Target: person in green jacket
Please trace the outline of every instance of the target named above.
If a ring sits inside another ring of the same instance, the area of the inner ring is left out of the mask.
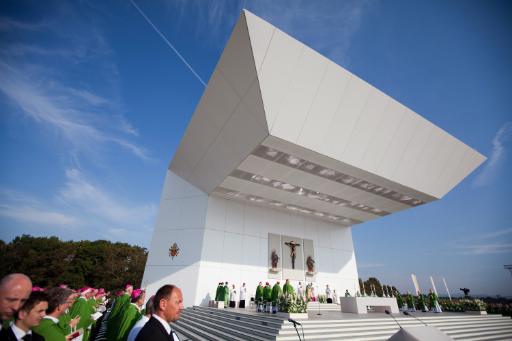
[[[294,289],[293,288],[289,282],[289,279],[286,279],[286,281],[283,287],[283,291],[284,295],[289,296],[290,296],[294,293]]]
[[[256,304],[257,304],[263,300],[263,289],[262,282],[259,282],[258,286],[257,286],[255,294],[255,298]]]
[[[272,289],[269,283],[270,282],[266,282],[266,284],[263,290],[263,301],[267,303],[270,302],[271,302],[272,293]]]
[[[283,292],[279,281],[277,281],[275,285],[272,288],[271,299],[274,306],[277,302],[279,297],[282,293]]]
[[[142,305],[144,304],[145,298],[145,291],[140,289],[135,289],[132,293],[131,298],[131,302],[121,314],[119,326],[117,332],[117,341],[126,341],[128,337],[130,331],[138,320],[142,317],[141,312]]]
[[[131,295],[133,291],[133,287],[131,284],[127,284],[123,293],[116,298],[111,309],[107,322],[107,340],[111,341],[116,339],[118,324],[119,326],[119,317],[121,313],[130,302]]]
[[[408,310],[414,312],[416,311],[415,304],[415,300],[413,296],[412,296],[409,291],[406,298],[407,307],[408,305]]]
[[[223,288],[224,308],[227,308],[229,306],[230,292],[228,284],[228,282],[225,282],[225,284]]]
[[[281,296],[283,291],[282,291],[279,280],[278,280],[274,286],[273,286],[271,294],[272,306],[272,312],[273,314],[277,313],[277,305],[279,297]]]
[[[396,290],[395,294],[397,302],[398,308],[401,310],[403,310],[404,305],[404,301],[402,295],[397,291]]]
[[[221,290],[223,290],[222,282],[219,282],[218,285],[216,292],[215,299],[215,301],[223,301],[220,298],[221,294]]]
[[[427,312],[428,310],[426,303],[425,296],[420,292],[418,292],[418,300],[419,306],[422,311],[423,312]]]
[[[56,341],[65,341],[69,333],[59,325],[59,318],[69,307],[72,303],[72,297],[73,291],[69,289],[56,287],[46,290],[45,292],[48,298],[48,307],[46,316],[41,321],[39,325],[33,329],[38,334],[42,336],[47,340]]]
[[[93,322],[93,320],[91,316],[95,311],[88,302],[90,294],[92,293],[92,289],[88,287],[84,287],[79,290],[81,296],[77,298],[71,307],[69,312],[72,318],[81,317],[76,327],[78,329],[83,328],[84,332],[82,340],[87,341],[89,340],[90,332],[90,328]]]

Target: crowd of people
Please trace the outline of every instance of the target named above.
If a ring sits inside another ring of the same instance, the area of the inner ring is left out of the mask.
[[[135,289],[129,284],[120,292],[112,294],[100,288],[84,287],[75,291],[65,285],[49,288],[41,288],[33,285],[31,279],[24,274],[15,273],[6,276],[0,280],[0,341],[17,341],[21,340],[46,341],[94,340],[100,325],[106,325],[106,340],[111,341],[151,341],[168,340],[179,341],[178,334],[171,328],[170,323],[177,321],[183,309],[183,298],[181,289],[173,285],[164,285],[149,299],[143,308],[146,292],[141,289]]]
[[[302,298],[305,302],[311,302],[319,301],[319,297],[312,282],[305,285],[298,281],[297,289],[294,288],[287,278],[282,288],[279,280],[273,286],[267,281],[264,286],[260,281],[256,288],[254,296],[249,299],[254,302],[258,308],[268,312],[271,306],[275,310],[278,298],[282,295],[294,295],[298,298]],[[236,285],[226,282],[219,282],[216,290],[215,299],[216,302],[223,302],[223,307],[238,308],[246,308],[247,290],[246,283],[243,283],[237,293]],[[326,303],[333,303],[337,304],[338,300],[336,290],[331,290],[330,285],[326,285],[325,292]],[[237,294],[239,299],[237,305]]]

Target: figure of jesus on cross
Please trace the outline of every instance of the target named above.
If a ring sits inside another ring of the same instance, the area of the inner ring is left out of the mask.
[[[290,247],[290,254],[292,262],[292,269],[295,269],[296,250],[296,247],[301,245],[297,243],[296,242],[292,240],[289,242],[287,242],[284,244]]]

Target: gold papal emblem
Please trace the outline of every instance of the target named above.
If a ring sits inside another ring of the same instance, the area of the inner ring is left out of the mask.
[[[174,259],[174,257],[178,256],[180,250],[176,242],[175,241],[169,249],[169,256],[172,258],[170,259]]]

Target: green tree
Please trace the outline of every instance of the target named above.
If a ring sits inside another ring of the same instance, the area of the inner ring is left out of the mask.
[[[54,286],[64,283],[75,289],[87,285],[95,287],[102,287],[110,290],[121,287],[128,282],[136,286],[140,285],[147,256],[147,249],[123,243],[113,243],[105,240],[91,241],[62,241],[55,237],[34,237],[27,235],[22,235],[7,244],[4,242],[0,243],[0,254],[2,261],[0,265],[0,276],[15,272],[21,272],[30,276],[35,284],[44,287]]]

